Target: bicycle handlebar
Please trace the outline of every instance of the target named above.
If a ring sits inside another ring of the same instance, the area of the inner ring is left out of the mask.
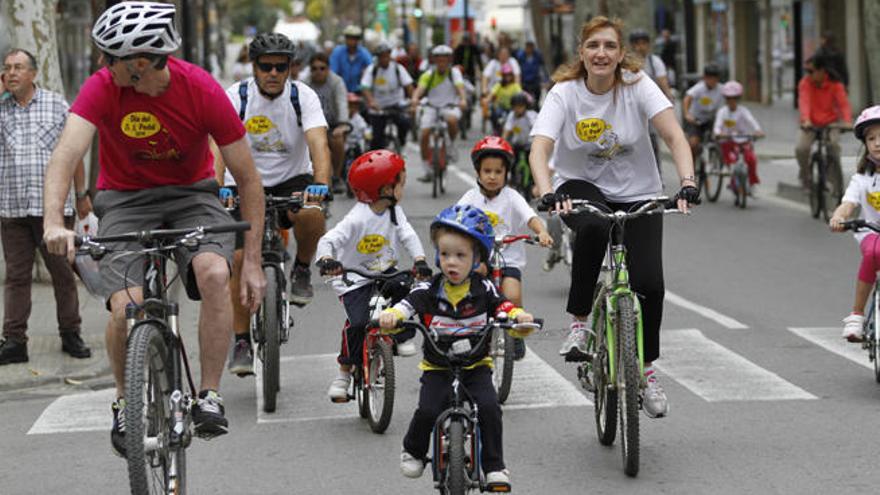
[[[343,267],[342,280],[348,287],[354,283],[348,279],[346,275],[349,273],[353,273],[370,280],[381,281],[387,281],[403,275],[412,276],[412,270],[402,270],[389,273],[379,273],[367,271],[356,267]]]
[[[144,244],[172,239],[176,241],[185,238],[213,233],[243,232],[250,230],[251,226],[249,222],[241,221],[231,223],[207,226],[200,226],[188,228],[172,229],[156,229],[113,235],[97,237],[85,236],[74,236],[74,243],[77,247],[87,244],[100,244],[118,242],[136,242]]]
[[[682,212],[676,208],[677,202],[677,198],[671,198],[663,196],[644,201],[637,209],[626,212],[622,211],[612,211],[605,205],[601,203],[597,203],[582,199],[570,199],[573,208],[571,213],[578,213],[585,212],[590,213],[598,217],[613,221],[623,221],[633,219],[644,215],[661,214],[678,214]],[[539,211],[550,211],[550,207],[539,203],[538,208]]]
[[[875,232],[880,233],[880,226],[866,221],[863,219],[854,219],[842,223],[844,230],[851,230],[856,232],[864,228],[866,228]]]
[[[513,235],[499,236],[495,237],[494,242],[496,246],[500,246],[504,245],[511,244],[518,241],[523,241],[529,244],[534,244],[540,241],[537,235],[522,234],[520,235]]]

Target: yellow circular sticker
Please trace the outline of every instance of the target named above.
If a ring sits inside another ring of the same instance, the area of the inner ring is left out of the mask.
[[[387,82],[385,78],[380,76],[376,78],[375,85],[378,86],[382,86],[386,85]]]
[[[522,129],[518,126],[514,126],[512,130],[512,133],[516,135],[518,135],[521,133]]]
[[[275,127],[274,123],[268,118],[264,116],[253,116],[247,120],[245,125],[246,129],[249,134],[265,134]]]
[[[875,210],[880,211],[880,192],[873,192],[871,193],[867,193],[867,201]]]
[[[700,98],[699,103],[703,106],[709,106],[713,103],[711,98],[707,96],[704,96]]]
[[[373,254],[379,251],[387,242],[383,236],[377,234],[365,235],[357,244],[357,251],[362,254]]]
[[[736,120],[730,119],[726,119],[723,121],[723,125],[728,128],[732,128],[736,127]]]
[[[147,112],[133,112],[124,116],[121,122],[121,129],[124,134],[129,137],[139,139],[151,137],[159,132],[162,128],[158,119],[153,115]]]
[[[594,118],[580,120],[576,126],[576,131],[578,136],[582,141],[589,142],[595,142],[602,134],[605,130],[611,128],[610,124],[607,123],[601,119]]]

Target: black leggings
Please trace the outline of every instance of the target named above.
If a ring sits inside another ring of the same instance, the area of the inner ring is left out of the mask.
[[[663,215],[651,215],[628,221],[625,225],[626,230],[625,243],[631,288],[639,295],[643,313],[645,362],[651,362],[659,357],[659,334],[662,318],[663,302],[665,293],[662,262]],[[608,243],[610,223],[585,213],[565,217],[565,222],[576,234],[572,265],[572,272],[567,311],[573,315],[582,316],[589,314],[591,301]],[[635,203],[617,203],[607,201],[595,185],[582,180],[572,180],[564,183],[556,191],[574,198],[605,204],[613,210],[629,210]]]

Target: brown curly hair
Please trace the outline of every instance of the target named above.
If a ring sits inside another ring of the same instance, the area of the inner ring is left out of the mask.
[[[597,16],[586,22],[582,26],[578,43],[579,48],[596,30],[611,28],[615,31],[621,51],[624,53],[624,59],[616,66],[614,92],[622,84],[632,84],[623,82],[622,72],[624,69],[637,74],[641,68],[641,62],[632,54],[626,48],[623,35],[624,24],[622,20],[618,18],[610,19],[604,16]],[[572,80],[588,78],[588,73],[582,60],[578,57],[570,62],[559,67],[552,76],[552,80],[556,83]]]

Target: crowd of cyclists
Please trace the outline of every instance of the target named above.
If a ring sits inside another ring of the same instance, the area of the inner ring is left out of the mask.
[[[217,198],[221,185],[240,198],[240,217],[252,226],[244,235],[218,234],[179,261],[188,295],[202,300],[199,325],[201,380],[193,414],[196,433],[209,438],[228,432],[219,385],[224,364],[239,377],[253,374],[253,348],[248,324],[263,297],[265,282],[259,265],[264,196],[303,194],[307,203],[322,204],[348,189],[357,202],[329,231],[321,210],[305,209],[287,215],[280,227],[292,228],[296,246],[289,294],[291,302],[303,306],[314,298],[310,265],[315,263],[323,277],[337,277],[349,266],[382,274],[403,263],[400,253],[408,253],[417,282],[381,315],[380,326],[391,330],[403,319],[417,318],[439,332],[484,322],[501,313],[524,323],[533,319],[523,308],[523,246],[507,247],[500,291],[484,277],[495,236],[531,232],[543,246],[559,245],[532,207],[537,204],[564,215],[565,224],[577,233],[567,311],[573,318],[560,354],[571,360],[584,360],[592,293],[605,254],[609,224],[571,213],[571,199],[587,199],[612,211],[628,211],[663,193],[657,138],[665,142],[680,181],[671,206],[685,212],[700,199],[693,165],[703,139],[733,140],[763,132],[741,100],[744,87],[736,81],[721,82],[721,69],[707,64],[701,81],[686,91],[682,102],[684,130],[676,117],[664,62],[649,52],[650,38],[643,30],[631,30],[626,44],[623,23],[598,16],[582,26],[576,57],[550,77],[532,39],[516,51],[508,44],[486,53],[467,35],[458,46],[433,45],[422,60],[417,46],[397,47],[383,41],[367,50],[360,27],[350,26],[343,31],[344,43],[303,57],[284,34],[261,33],[248,43],[242,78],[224,91],[205,71],[171,55],[180,47],[174,5],[124,1],[104,11],[91,32],[105,65],[82,86],[47,169],[44,239],[51,253],[73,255],[73,233],[64,226],[62,210],[74,169],[97,133],[101,168],[94,202],[101,236],[165,226],[176,227],[221,223],[229,216]],[[417,179],[431,181],[431,153],[427,135],[438,114],[446,121],[450,140],[465,140],[463,117],[478,109],[486,130],[469,153],[477,177],[472,189],[433,219],[429,232],[434,253],[424,249],[401,204],[407,176],[420,158],[425,173]],[[633,220],[626,229],[633,289],[643,297],[645,343],[643,408],[650,417],[667,416],[670,407],[651,363],[660,356],[660,330],[664,292],[662,261],[662,215]],[[125,456],[125,304],[140,297],[138,279],[130,288],[121,277],[129,258],[102,259],[99,271],[107,290],[107,346],[119,398],[113,404],[112,446]],[[327,392],[333,402],[349,401],[353,366],[359,364],[373,281],[352,275],[353,284],[334,283],[347,319],[340,343],[339,369]],[[510,489],[509,473],[503,459],[501,417],[485,351],[468,369],[465,382],[479,406],[487,482]],[[425,465],[430,428],[440,410],[447,375],[426,347],[419,403],[403,443],[400,468],[405,476],[419,477]],[[877,188],[872,176],[880,157],[880,115],[875,107],[858,119],[855,132],[869,150],[830,225],[836,229]],[[524,153],[530,163],[533,204],[510,186],[509,175],[517,157]],[[758,183],[756,156],[750,146],[723,146],[725,164],[744,152],[752,182]],[[860,275],[857,301],[845,335],[856,341],[854,327],[874,279]],[[395,337],[397,354],[406,357],[419,352],[409,334]],[[420,147],[407,164],[401,151],[411,139]],[[810,108],[803,116],[804,125],[826,125]],[[346,150],[355,145],[366,152],[347,160]],[[819,73],[823,62],[813,59],[812,66]],[[877,235],[866,236],[874,250]]]

